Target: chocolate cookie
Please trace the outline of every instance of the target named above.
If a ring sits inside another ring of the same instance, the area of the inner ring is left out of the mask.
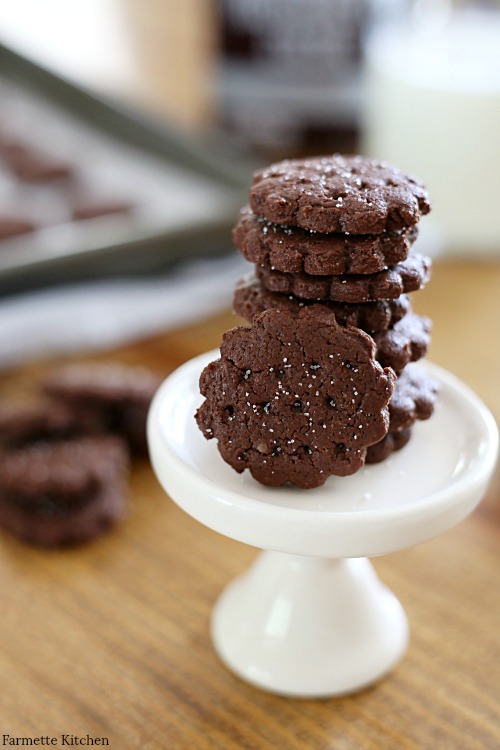
[[[31,220],[19,218],[0,216],[0,240],[5,240],[24,234],[34,232],[36,228],[35,224]]]
[[[421,215],[430,212],[430,201],[423,185],[414,178],[401,172],[390,165],[358,156],[335,156],[288,160],[270,166],[255,173],[250,193],[250,206],[255,213],[276,224],[296,226],[324,233],[378,234],[384,231],[397,231],[417,224]]]
[[[372,334],[376,345],[376,359],[385,367],[391,367],[396,373],[400,373],[409,362],[414,362],[426,355],[430,340],[431,319],[409,312],[389,330],[385,330]],[[245,304],[245,296],[237,289],[234,298],[234,305],[235,311],[244,316],[250,323],[261,310],[270,308],[287,309],[296,315],[305,304],[293,296],[279,295],[267,290],[267,295],[256,293],[249,304]],[[349,312],[349,304],[331,303],[324,303],[335,315],[337,322],[343,325],[349,324],[364,329],[359,319],[363,317],[364,308],[383,303],[362,303],[350,306],[356,310]],[[269,308],[262,307],[263,300],[269,300]],[[255,304],[255,296],[260,304]]]
[[[124,515],[126,507],[126,480],[128,465],[128,456],[125,443],[118,437],[106,436],[35,445],[0,454],[0,526],[23,541],[44,546],[50,546],[87,541],[104,532]]]
[[[72,216],[73,220],[78,221],[98,218],[115,214],[128,214],[132,211],[134,207],[132,203],[123,201],[109,201],[95,202],[81,202],[72,208]]]
[[[410,440],[412,433],[412,427],[389,433],[382,440],[368,448],[366,458],[366,464],[379,463],[387,458],[393,453],[403,448]]]
[[[431,262],[429,258],[415,254],[393,267],[374,274],[366,275],[316,276],[301,273],[287,274],[274,270],[268,264],[262,264],[256,267],[256,275],[270,291],[294,295],[303,299],[330,300],[352,304],[387,299],[394,299],[405,293],[415,291],[423,287],[430,277]]]
[[[103,430],[120,434],[126,438],[133,453],[145,454],[147,450],[146,433],[146,419],[151,400],[163,378],[143,368],[126,366],[119,363],[107,363],[105,364],[77,365],[65,366],[51,373],[43,383],[44,392],[66,404],[76,413],[92,415],[101,422]]]
[[[408,364],[397,380],[395,389],[389,404],[390,426],[388,430],[392,433],[411,427],[416,421],[428,419],[433,413],[438,394],[438,383],[416,364]]]
[[[409,362],[415,362],[426,355],[430,342],[431,319],[413,313],[409,313],[390,330],[373,334],[377,349],[376,359],[385,367],[392,367],[397,374],[402,372]]]
[[[80,414],[74,412],[63,404],[53,403],[47,400],[28,404],[10,404],[0,406],[0,446],[10,448],[20,447],[38,441],[51,441],[63,439],[87,432],[101,431],[101,421],[92,419],[92,415]]]
[[[30,146],[24,144],[12,142],[3,146],[2,150],[4,158],[8,167],[16,176],[20,181],[42,183],[51,182],[57,180],[70,178],[73,174],[73,168],[69,163],[42,153]]]
[[[344,303],[338,303],[328,300],[322,303],[334,313],[338,322],[343,325],[351,325],[362,329],[370,333],[378,331],[384,331],[392,327],[407,314],[410,309],[410,302],[408,296],[404,294],[396,299],[354,304]],[[237,284],[233,300],[233,306],[236,313],[251,322],[256,315],[268,309],[277,308],[298,312],[302,307],[313,304],[317,304],[317,300],[308,300],[300,299],[292,294],[285,294],[269,291],[253,274],[244,278]]]
[[[259,264],[264,263],[279,271],[287,273],[298,273],[302,271],[312,275],[369,274],[378,272],[407,258],[411,245],[417,237],[417,228],[413,227],[397,232],[386,232],[376,235],[321,234],[300,228],[276,225],[256,215],[248,209],[244,209],[236,226],[233,231],[233,241],[248,261]]]
[[[379,442],[369,447],[367,452],[366,463],[377,463],[387,458],[390,454],[403,448],[410,440],[414,423],[418,420],[424,420],[432,417],[438,393],[438,383],[420,368],[414,365],[408,365],[398,379],[393,395],[389,404],[390,426],[388,434]]]
[[[373,341],[366,333],[354,328],[339,326],[333,313],[323,306],[317,305],[304,308],[297,315],[287,310],[267,310],[255,318],[252,327],[237,327],[224,334],[220,358],[205,368],[200,379],[200,389],[206,400],[196,414],[197,423],[207,439],[216,438],[221,456],[239,473],[248,468],[257,481],[270,486],[278,486],[290,482],[301,488],[319,487],[332,474],[343,476],[355,473],[364,463],[367,447],[379,441],[386,435],[388,427],[387,405],[394,387],[394,373],[389,369],[384,370],[374,359],[375,349]]]

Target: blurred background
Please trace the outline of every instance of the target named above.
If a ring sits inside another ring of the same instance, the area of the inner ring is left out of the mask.
[[[18,0],[0,5],[0,337],[2,362],[67,346],[104,345],[174,325],[230,304],[232,283],[246,268],[231,246],[230,230],[247,195],[252,170],[273,160],[307,154],[361,151],[415,173],[427,184],[434,203],[433,214],[422,223],[419,250],[440,258],[496,260],[500,246],[497,175],[500,165],[500,4],[492,0],[314,0],[109,0]],[[180,312],[178,308],[187,288],[200,303]],[[43,348],[37,326],[33,334],[33,320],[44,321]],[[96,332],[91,317],[109,321]],[[62,332],[60,310],[67,310]]]

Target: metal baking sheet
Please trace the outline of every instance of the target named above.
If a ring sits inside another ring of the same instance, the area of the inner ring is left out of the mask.
[[[37,228],[34,232],[0,242],[0,295],[63,281],[81,280],[106,275],[147,274],[161,270],[186,257],[220,254],[231,250],[230,232],[239,208],[244,202],[253,165],[227,141],[200,142],[102,99],[38,66],[5,46],[0,45],[0,134],[4,137],[25,141],[72,165],[78,179],[37,185],[26,183],[10,186],[8,175],[0,173],[1,210],[5,214],[21,209],[34,217]],[[66,202],[82,200],[131,203],[131,211],[73,222]]]

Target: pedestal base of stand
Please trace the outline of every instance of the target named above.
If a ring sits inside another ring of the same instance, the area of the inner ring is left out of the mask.
[[[214,609],[212,621],[212,634],[216,651],[226,665],[240,677],[260,688],[283,695],[301,697],[330,697],[355,691],[371,684],[383,676],[399,661],[406,649],[408,640],[408,626],[406,617],[398,600],[379,580],[368,559],[329,560],[270,552],[260,554],[249,571],[232,582],[221,595]]]

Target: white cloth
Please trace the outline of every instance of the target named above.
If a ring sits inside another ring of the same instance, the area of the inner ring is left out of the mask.
[[[197,260],[178,268],[167,275],[151,279],[103,280],[21,294],[0,301],[0,367],[5,368],[25,361],[42,357],[73,352],[82,352],[110,348],[200,319],[230,306],[235,283],[250,267],[239,255],[233,255],[211,260]]]

